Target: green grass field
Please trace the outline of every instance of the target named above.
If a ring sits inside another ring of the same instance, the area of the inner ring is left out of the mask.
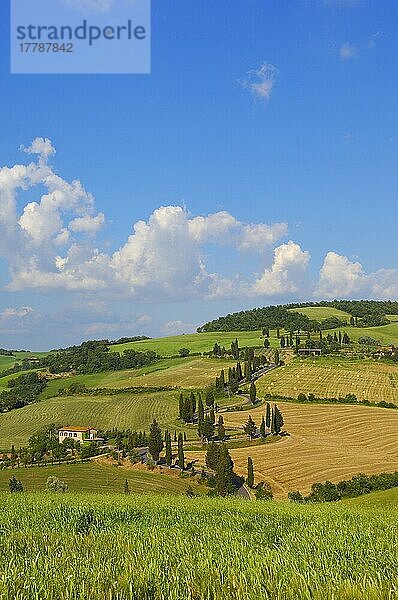
[[[0,594],[4,599],[77,600],[260,600],[396,600],[398,571],[396,556],[396,513],[394,507],[369,511],[357,506],[338,505],[298,506],[268,502],[248,502],[240,500],[174,498],[169,496],[107,496],[91,494],[3,494],[1,496],[0,530],[3,534],[0,549]]]
[[[292,311],[300,313],[308,317],[313,320],[321,322],[328,318],[336,317],[343,321],[347,321],[349,323],[351,315],[348,313],[332,307],[304,307],[300,308],[289,309]]]
[[[185,389],[194,388],[201,388],[213,382],[222,369],[234,364],[232,360],[198,357],[187,358],[165,359],[139,369],[134,369],[119,371],[99,373],[88,375],[78,375],[51,380],[41,398],[49,398],[57,395],[59,389],[67,387],[73,383],[85,384],[87,387],[120,388],[144,386],[177,386]],[[0,378],[0,387],[2,381]]]
[[[122,352],[126,349],[143,350],[154,350],[162,356],[170,356],[178,354],[178,350],[183,347],[188,349],[192,352],[204,352],[212,350],[215,343],[230,349],[231,342],[237,338],[239,342],[240,347],[251,346],[261,346],[263,342],[261,331],[216,332],[189,334],[169,337],[159,338],[110,346],[110,350],[114,352]]]
[[[183,494],[190,484],[195,493],[202,494],[208,491],[206,487],[198,484],[193,477],[181,478],[176,473],[168,474],[168,469],[163,469],[162,474],[134,467],[131,468],[104,464],[94,461],[67,465],[50,465],[43,467],[16,468],[0,470],[0,491],[7,491],[9,479],[14,475],[21,481],[24,487],[24,491],[35,492],[44,490],[46,481],[49,476],[55,476],[68,483],[68,490],[72,492],[123,493],[125,480],[128,480],[130,493],[141,494],[154,493]]]
[[[257,383],[257,388],[261,396],[268,393],[296,398],[299,393],[312,393],[320,397],[337,397],[355,393],[358,399],[366,399],[377,402],[382,400],[398,403],[398,365],[392,365],[371,360],[350,359],[341,357],[321,357],[304,359],[296,358],[289,362],[283,367],[272,371],[260,378]]]
[[[0,414],[0,448],[10,448],[12,443],[16,446],[25,445],[29,437],[36,432],[52,423],[77,426],[89,426],[106,429],[119,428],[130,428],[140,430],[147,430],[155,417],[158,421],[161,427],[180,430],[177,422],[178,404],[178,394],[174,392],[160,392],[148,394],[127,394],[92,396],[58,397],[52,398],[4,413]]]
[[[357,342],[360,337],[370,337],[378,341],[383,345],[398,345],[398,322],[393,322],[385,326],[361,328],[362,327],[345,327],[340,330],[347,332],[347,333],[352,341]],[[333,334],[336,330],[323,331],[323,335],[327,335],[329,333]]]
[[[350,505],[355,505],[359,506],[368,507],[373,510],[376,507],[393,507],[398,505],[398,488],[393,488],[387,490],[372,492],[372,493],[363,495],[356,498],[349,499],[345,499],[343,503]]]
[[[0,355],[0,371],[6,370],[14,365],[16,361],[16,358],[12,356],[8,356]]]

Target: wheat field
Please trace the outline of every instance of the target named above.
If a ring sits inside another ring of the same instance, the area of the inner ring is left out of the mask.
[[[286,429],[290,435],[275,443],[230,450],[238,474],[246,477],[247,457],[251,456],[254,463],[256,481],[268,481],[271,485],[276,498],[285,498],[289,491],[299,490],[303,492],[308,492],[313,482],[329,480],[336,482],[342,479],[349,478],[358,472],[375,473],[398,470],[398,411],[346,405],[302,405],[290,403],[278,403],[278,407],[282,410]],[[226,426],[240,427],[248,419],[249,411],[223,414]],[[250,414],[259,427],[264,412],[264,406],[253,409]],[[189,458],[203,463],[204,452],[189,452]]]
[[[361,360],[347,359],[343,357],[324,357],[313,359],[294,359],[281,368],[271,371],[259,379],[256,385],[260,396],[268,393],[296,398],[300,392],[313,393],[319,397],[336,397],[354,394],[361,400],[365,399],[376,402],[383,400],[390,402],[398,402],[398,365],[389,364],[368,360]]]

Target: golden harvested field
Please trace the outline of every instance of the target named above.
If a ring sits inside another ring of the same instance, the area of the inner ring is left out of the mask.
[[[259,379],[256,385],[260,396],[269,393],[296,398],[300,392],[312,393],[319,397],[337,397],[355,393],[358,399],[366,399],[377,402],[382,400],[390,402],[398,402],[398,366],[369,360],[357,360],[341,358],[323,358],[295,359],[289,362],[285,366],[272,371]]]
[[[312,483],[329,479],[334,482],[351,477],[358,472],[373,473],[398,470],[398,410],[370,408],[346,405],[304,405],[282,402],[277,404],[283,413],[286,429],[291,435],[274,443],[230,450],[238,474],[246,476],[247,470],[247,457],[251,456],[254,463],[256,481],[268,481],[272,487],[276,498],[284,498],[289,491],[299,490],[308,493]],[[226,426],[241,426],[248,419],[249,411],[223,414]],[[252,410],[250,414],[258,426],[264,413],[264,406]],[[204,452],[189,452],[189,459],[199,458],[203,462]]]

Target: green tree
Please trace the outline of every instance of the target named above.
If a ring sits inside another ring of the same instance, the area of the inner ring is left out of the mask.
[[[252,488],[254,487],[254,470],[252,458],[249,455],[247,465],[247,475],[246,482],[249,487]]]
[[[217,430],[217,436],[219,440],[224,440],[225,436],[225,433],[224,420],[221,414],[218,419]]]
[[[184,348],[184,347],[178,350],[179,355],[182,357],[186,357],[190,354],[190,350],[188,348]]]
[[[172,460],[172,454],[171,437],[170,433],[166,430],[165,439],[165,444],[166,448],[165,453],[165,461],[167,466],[171,468]]]
[[[127,496],[130,493],[129,484],[127,479],[125,479],[124,486],[124,492]]]
[[[209,416],[210,420],[214,425],[215,422],[215,412],[213,407],[211,407],[209,412]]]
[[[220,452],[221,445],[212,442],[208,444],[205,458],[205,462],[208,467],[214,471],[216,471],[219,462]]]
[[[252,439],[255,435],[257,430],[256,425],[251,416],[249,415],[248,421],[247,421],[243,427],[243,429],[250,439]]]
[[[288,492],[288,498],[291,502],[302,503],[305,501],[303,496],[302,495],[299,491]]]
[[[156,463],[159,459],[159,455],[163,448],[162,432],[155,418],[150,428],[149,444],[148,445],[150,454]]]
[[[249,394],[250,400],[252,404],[255,404],[256,400],[256,386],[254,382],[252,382],[250,386]]]
[[[198,402],[198,436],[202,438],[203,433],[204,413],[204,408],[203,403],[201,397],[199,397]]]
[[[185,461],[184,450],[183,437],[181,433],[179,433],[178,438],[178,465],[182,471],[183,470],[185,469]]]
[[[265,438],[266,436],[266,428],[264,416],[263,415],[260,427],[260,434],[262,438]]]
[[[279,434],[283,426],[284,422],[282,414],[278,408],[275,404],[274,411],[274,433]]]
[[[209,415],[206,415],[204,419],[202,431],[202,437],[207,440],[209,440],[214,437],[215,428],[214,427],[214,422],[210,417]]]
[[[271,408],[269,403],[267,401],[266,406],[266,420],[265,418],[266,426],[269,430],[270,429],[271,423]]]
[[[210,388],[209,388],[206,390],[205,399],[206,406],[208,406],[209,407],[214,405],[214,394],[212,389]]]
[[[221,444],[218,465],[216,469],[216,473],[215,477],[216,483],[216,491],[218,495],[223,496],[229,495],[234,493],[233,476],[233,463],[227,448],[226,444]]]
[[[23,486],[21,482],[13,475],[9,480],[9,488],[10,492],[22,492],[23,490]]]
[[[270,343],[268,338],[265,338],[264,341],[264,348],[268,349],[270,347]]]
[[[258,500],[271,500],[273,497],[272,489],[270,485],[266,482],[260,482],[256,487],[255,496],[257,501]]]
[[[274,363],[277,365],[279,365],[280,361],[280,357],[279,350],[277,349],[275,349],[274,358]]]

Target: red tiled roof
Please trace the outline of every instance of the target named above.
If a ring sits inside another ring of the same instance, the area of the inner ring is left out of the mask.
[[[63,431],[82,432],[86,432],[91,430],[94,428],[88,427],[76,427],[72,426],[70,427],[63,427],[59,429],[59,431]]]

